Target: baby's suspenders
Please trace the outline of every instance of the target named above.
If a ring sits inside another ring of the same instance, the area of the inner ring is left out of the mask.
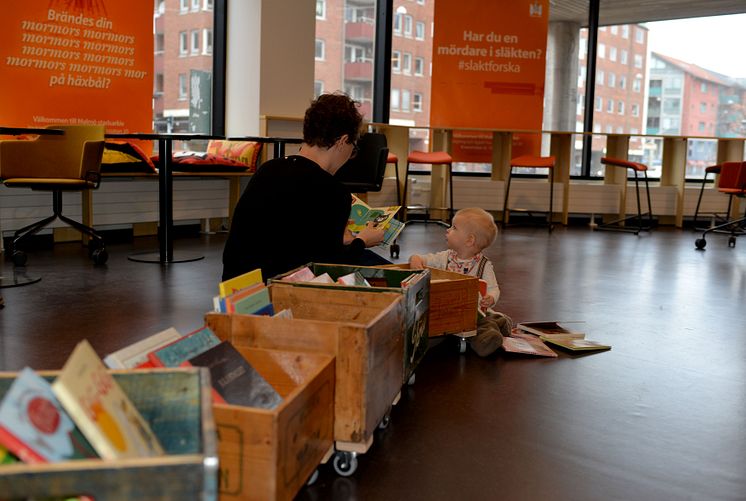
[[[476,276],[480,279],[484,278],[483,277],[484,270],[486,266],[488,259],[483,255],[480,260],[480,261],[478,265],[477,272]]]

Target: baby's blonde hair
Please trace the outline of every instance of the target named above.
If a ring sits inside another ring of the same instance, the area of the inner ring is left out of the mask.
[[[480,251],[488,247],[495,241],[498,232],[493,216],[481,208],[473,207],[458,210],[454,216],[461,218],[461,225],[465,227],[464,229],[475,236],[475,244],[480,250]]]

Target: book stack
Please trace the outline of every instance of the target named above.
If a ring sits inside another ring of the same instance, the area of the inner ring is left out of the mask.
[[[213,298],[214,311],[222,313],[229,313],[263,315],[274,316],[274,309],[270,299],[269,292],[263,281],[260,268],[218,284],[219,294]]]
[[[140,414],[125,393],[109,373],[101,360],[86,340],[77,345],[58,377],[51,383],[29,368],[23,369],[12,383],[0,404],[0,455],[5,463],[15,458],[27,463],[46,463],[88,458],[116,459],[161,456],[164,451],[148,423]]]
[[[503,342],[503,349],[508,352],[556,358],[558,354],[549,347],[557,347],[574,352],[610,350],[612,346],[593,341],[585,338],[585,333],[576,329],[566,326],[574,322],[541,321],[517,323],[510,336],[505,338]]]
[[[354,286],[372,287],[369,281],[358,271],[352,272],[337,278],[336,281],[326,272],[316,276],[308,266],[305,266],[281,278],[281,281],[288,282],[298,282],[315,283],[334,284]]]

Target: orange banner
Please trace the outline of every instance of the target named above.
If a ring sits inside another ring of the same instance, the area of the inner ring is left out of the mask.
[[[150,132],[152,127],[153,51],[153,0],[148,0],[25,0],[16,2],[4,2],[0,22],[0,126],[42,127],[51,124],[104,124],[108,132]]]
[[[431,111],[430,127],[538,130],[542,124],[549,0],[516,0],[509,2],[486,2],[482,0],[438,0],[435,4],[435,25],[433,47]],[[481,161],[490,162],[491,153]]]

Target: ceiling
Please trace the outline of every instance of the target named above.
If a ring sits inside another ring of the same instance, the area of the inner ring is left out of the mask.
[[[746,13],[746,0],[600,0],[599,25],[613,25],[630,24],[675,19]],[[576,22],[584,26],[588,25],[588,18],[589,0],[550,0],[550,21],[569,21]]]

